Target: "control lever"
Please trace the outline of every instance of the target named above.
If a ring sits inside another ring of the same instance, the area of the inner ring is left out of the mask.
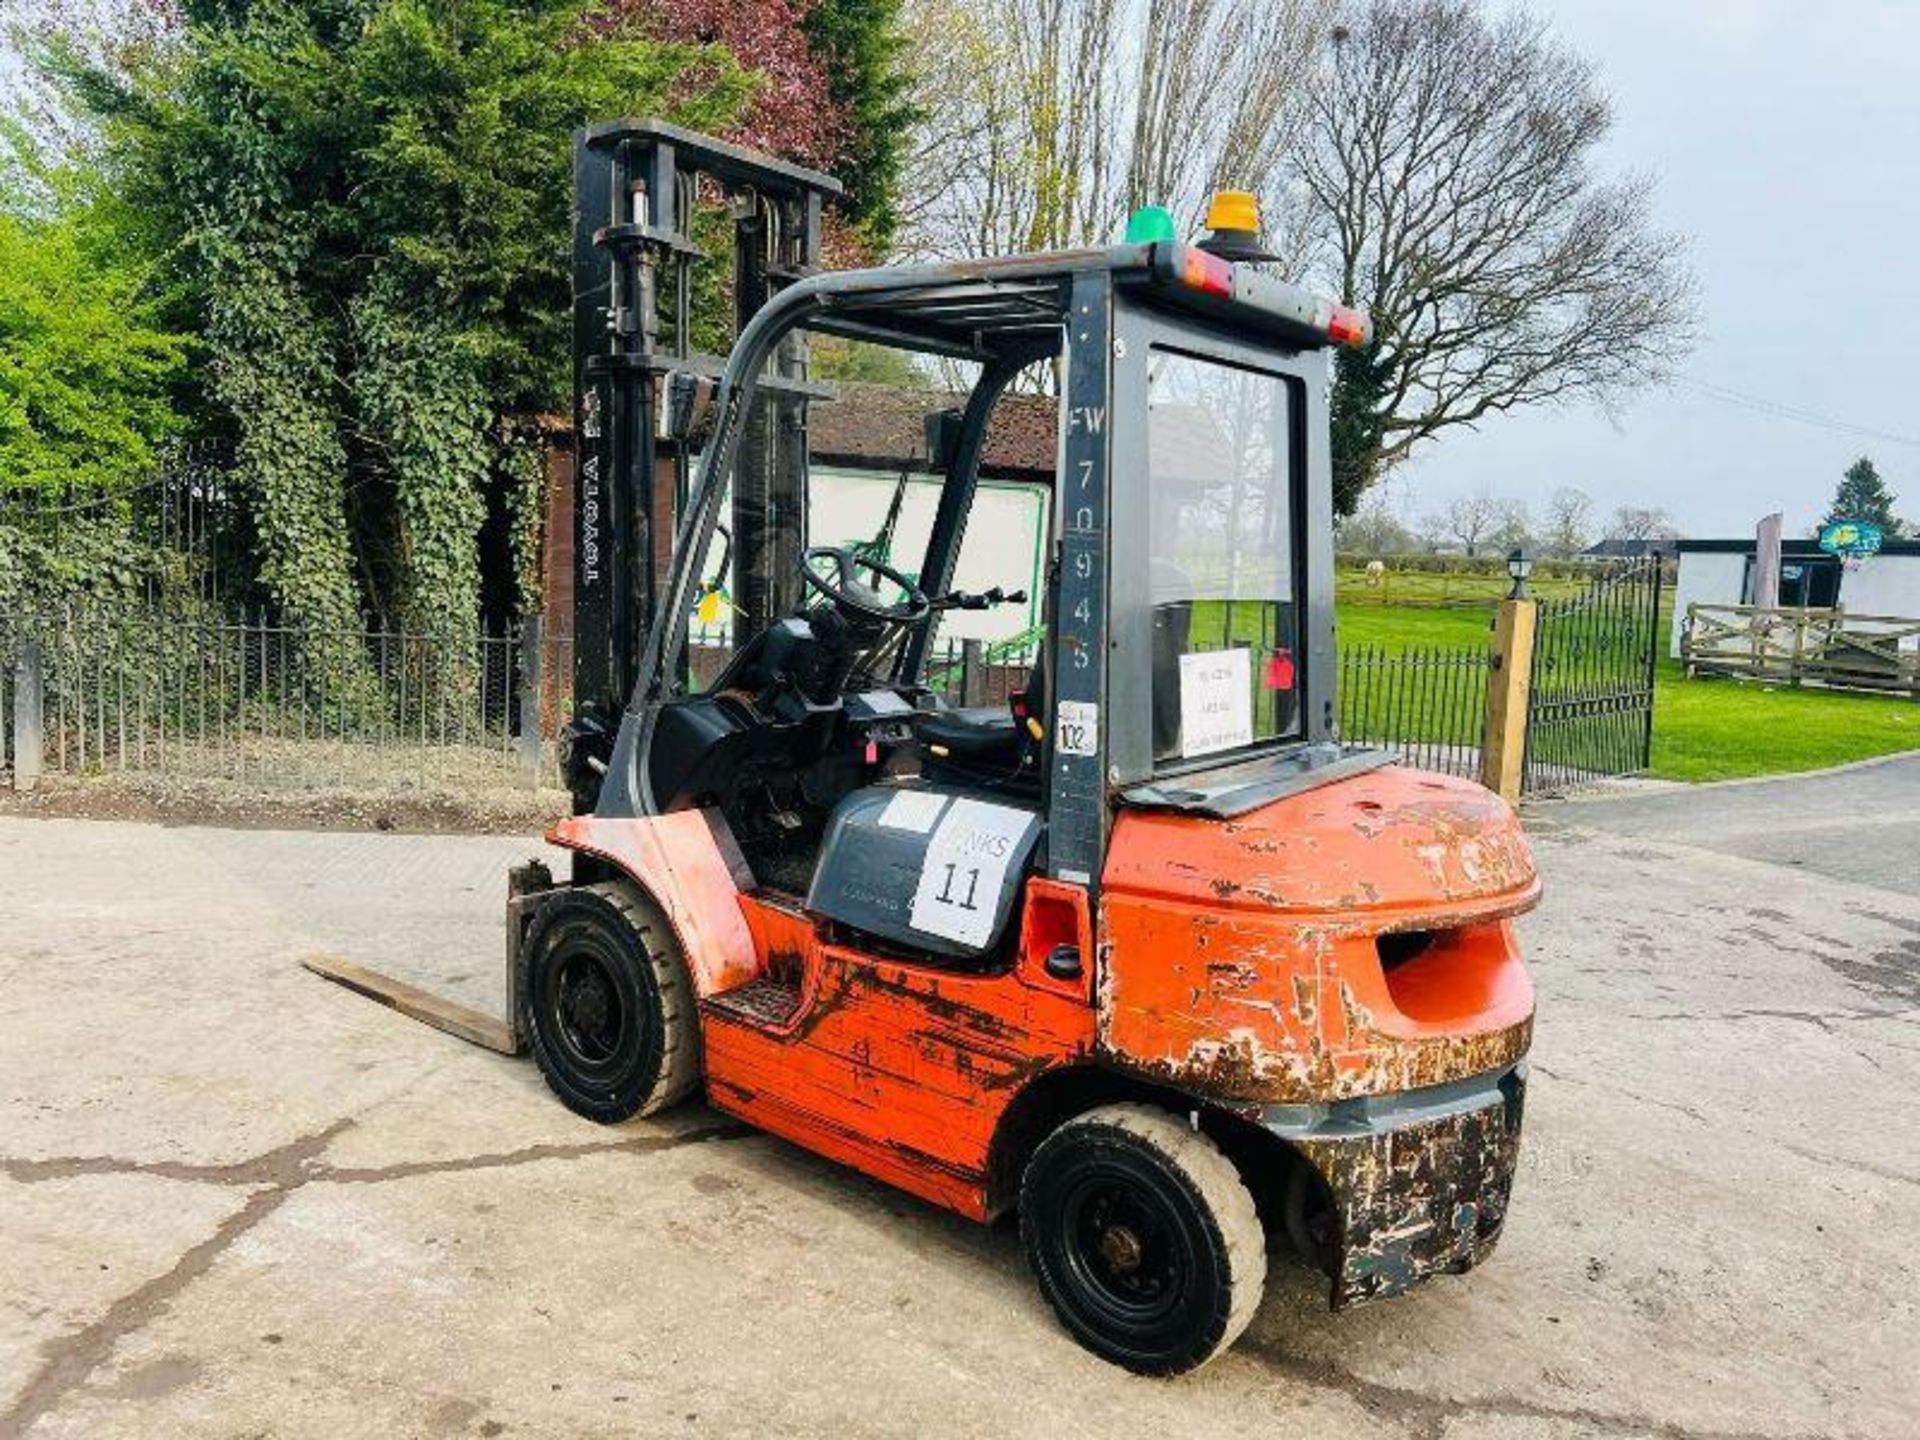
[[[1008,593],[996,585],[984,593],[974,594],[955,590],[935,601],[935,609],[985,610],[998,605],[1025,603],[1028,597],[1024,589]]]

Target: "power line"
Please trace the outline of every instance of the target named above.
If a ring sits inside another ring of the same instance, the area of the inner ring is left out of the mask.
[[[1678,376],[1673,383],[1707,398],[1758,413],[1839,433],[1911,447],[1920,448],[1920,437],[1903,435],[1826,416],[1779,401],[1751,395],[1687,376]]]

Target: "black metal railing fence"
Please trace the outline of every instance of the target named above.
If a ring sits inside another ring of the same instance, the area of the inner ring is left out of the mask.
[[[359,774],[494,782],[509,776],[553,781],[551,742],[572,715],[573,638],[537,626],[433,632],[378,626],[335,633],[290,627],[270,616],[222,613],[206,606],[176,611],[113,599],[28,611],[0,610],[0,766],[11,762],[15,654],[24,640],[39,649],[44,768],[74,774],[127,771],[244,778],[265,783],[352,785]],[[1657,559],[1621,568],[1577,595],[1541,603],[1532,679],[1525,791],[1556,794],[1605,775],[1631,774],[1647,765],[1660,598],[1660,565]],[[1395,748],[1409,764],[1470,778],[1478,774],[1491,661],[1485,646],[1395,648],[1362,644],[1341,650],[1337,723],[1342,740]],[[928,661],[927,682],[952,705],[999,705],[1028,684],[1035,638],[1000,645],[941,638]],[[709,683],[732,652],[730,636],[696,629],[690,654],[696,684]]]
[[[1479,774],[1490,664],[1486,647],[1426,647],[1395,651],[1375,644],[1343,648],[1339,669],[1339,733],[1344,742],[1376,745],[1397,751],[1408,765],[1472,779]]]
[[[378,625],[343,632],[297,627],[265,614],[225,614],[209,609],[168,610],[124,598],[3,614],[0,626],[0,763],[10,755],[14,663],[22,641],[37,646],[45,770],[76,775],[129,772],[246,780],[270,787],[388,783],[408,777],[495,784],[513,774],[552,782],[552,742],[573,714],[573,636],[531,623],[499,630],[421,631]],[[951,639],[934,647],[928,682],[952,704],[998,705],[1026,684],[1031,655]],[[733,652],[729,636],[695,629],[689,661],[696,687],[710,683]]]
[[[450,765],[483,774],[525,762],[523,695],[543,674],[562,673],[545,654],[530,661],[527,629],[428,632],[381,626],[340,632],[291,626],[264,615],[225,615],[205,610],[171,611],[108,601],[13,615],[0,639],[10,663],[22,640],[37,644],[42,688],[43,766],[71,775],[139,771],[293,784],[351,783],[357,766],[375,751],[423,775]],[[564,651],[566,642],[535,642],[543,650]]]

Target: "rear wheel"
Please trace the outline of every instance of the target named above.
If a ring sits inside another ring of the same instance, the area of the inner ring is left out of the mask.
[[[606,1124],[655,1112],[687,1096],[699,1083],[699,1053],[696,1009],[685,967],[664,917],[628,883],[614,882],[563,889],[538,908],[520,952],[521,1024],[534,1057],[550,1087],[570,1109]]]
[[[1043,1293],[1066,1328],[1092,1352],[1138,1373],[1172,1374],[1198,1367],[1234,1341],[1257,1310],[1266,1274],[1265,1242],[1255,1204],[1231,1162],[1209,1138],[1156,1107],[1128,1102],[1099,1107],[1062,1124],[1036,1150],[1021,1181],[1020,1213],[1022,1240]]]

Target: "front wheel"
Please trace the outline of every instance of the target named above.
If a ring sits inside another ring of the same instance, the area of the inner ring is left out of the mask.
[[[1264,1236],[1254,1202],[1232,1164],[1210,1139],[1165,1111],[1142,1103],[1103,1105],[1062,1124],[1037,1148],[1023,1175],[1019,1205],[1022,1240],[1041,1289],[1065,1327],[1092,1352],[1139,1374],[1173,1374],[1196,1368],[1230,1345],[1250,1322],[1261,1298],[1266,1268]]]
[[[662,1109],[689,1094],[700,1082],[698,1021],[691,986],[673,936],[659,911],[626,882],[616,882],[559,890],[536,911],[521,951],[518,981],[522,1026],[535,1060],[551,1088],[568,1107],[595,1121],[611,1123]]]

